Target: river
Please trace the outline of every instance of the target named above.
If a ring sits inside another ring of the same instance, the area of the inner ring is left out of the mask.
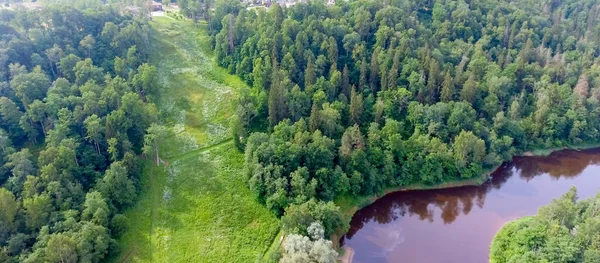
[[[428,263],[439,262],[483,263],[488,261],[489,247],[495,234],[505,223],[520,217],[536,214],[539,207],[547,204],[567,191],[572,186],[577,186],[579,198],[585,198],[595,195],[600,188],[600,149],[580,151],[565,151],[557,152],[545,157],[515,157],[512,162],[506,163],[492,174],[492,179],[480,186],[471,186],[448,189],[399,192],[389,194],[357,212],[352,219],[350,230],[341,240],[342,244],[352,247],[355,251],[352,263],[393,262]]]

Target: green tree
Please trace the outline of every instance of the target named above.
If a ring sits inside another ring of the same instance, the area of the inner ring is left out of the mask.
[[[295,85],[292,89],[288,94],[287,104],[288,108],[289,116],[292,121],[299,121],[303,117],[307,115],[311,101],[309,96],[303,91],[302,91],[298,85]]]
[[[104,225],[105,227],[108,223],[108,218],[110,211],[107,204],[105,200],[100,192],[94,191],[86,194],[84,205],[83,203],[84,208],[81,216],[83,220],[87,220],[99,225]],[[114,180],[115,178],[104,180],[107,181]],[[127,191],[129,189],[118,189],[123,191]],[[124,187],[129,187],[126,183]]]
[[[340,131],[341,129],[340,121],[341,117],[339,111],[331,107],[331,105],[327,103],[323,105],[323,109],[319,111],[318,116],[319,114],[319,126],[327,136],[332,137]]]
[[[291,205],[286,209],[285,214],[282,218],[282,229],[288,233],[294,233],[304,235],[308,235],[307,230],[308,226],[315,222],[321,222],[324,228],[325,237],[329,237],[339,229],[346,226],[348,222],[345,222],[342,215],[339,210],[339,208],[332,202],[315,201],[313,198],[307,202],[298,205],[294,204]]]
[[[25,107],[26,108],[35,100],[40,100],[44,98],[47,92],[51,85],[49,78],[42,72],[40,68],[36,68],[31,73],[20,74],[13,77],[9,85],[14,89],[15,93],[19,98]]]
[[[83,223],[79,230],[73,234],[75,240],[77,245],[76,246],[79,256],[81,262],[97,262],[106,257],[111,242],[115,242],[110,237],[108,231],[105,227],[97,225],[91,222]]]
[[[286,86],[285,88],[286,83],[284,79],[284,73],[280,71],[274,71],[271,83],[271,88],[269,92],[268,104],[269,118],[269,122],[273,128],[277,124],[287,116],[286,104],[285,102]]]
[[[100,147],[99,143],[102,139],[103,127],[101,121],[101,120],[98,116],[94,114],[85,119],[84,124],[86,128],[86,139],[87,139],[93,142],[98,154],[100,154]]]
[[[301,203],[306,201],[316,196],[317,179],[313,178],[311,179],[308,169],[305,167],[301,167],[297,169],[297,170],[290,174],[291,180],[290,184],[291,188],[292,194],[295,198],[295,203]]]
[[[371,57],[370,66],[370,73],[369,82],[371,90],[375,93],[380,90],[379,83],[379,71],[380,73],[379,66],[378,55],[377,50],[376,50]]]
[[[65,78],[69,80],[71,83],[75,82],[76,78],[74,69],[78,62],[82,61],[79,57],[73,54],[70,54],[60,59],[59,64],[59,68]]]
[[[143,150],[144,154],[149,155],[147,156],[155,155],[155,160],[158,167],[161,162],[159,155],[159,143],[161,139],[168,135],[168,129],[164,126],[156,124],[152,124],[147,130],[147,132],[144,138],[144,143]]]
[[[5,165],[11,169],[12,176],[9,178],[8,183],[13,191],[18,192],[22,189],[24,183],[27,175],[34,175],[36,170],[31,159],[32,159],[32,155],[26,147],[20,151],[14,153],[9,156],[8,161]]]
[[[147,97],[154,98],[158,93],[159,89],[159,85],[158,72],[155,66],[145,63],[144,63],[138,67],[138,73],[134,76],[133,81],[137,91],[140,95],[144,97],[149,96]]]
[[[48,244],[45,248],[46,259],[48,262],[59,263],[74,263],[78,262],[78,255],[76,249],[76,242],[73,238],[66,234],[62,233],[57,233],[51,235],[48,240]]]
[[[87,59],[77,62],[73,68],[73,70],[75,77],[75,84],[82,85],[89,81],[94,81],[99,84],[103,79],[104,75],[102,68],[94,66],[92,61],[89,57]]]
[[[387,85],[387,89],[391,90],[396,88],[397,86],[397,82],[398,74],[400,66],[400,52],[396,50],[393,60],[392,66],[387,75],[388,84]]]
[[[119,157],[118,140],[117,138],[111,138],[107,140],[108,146],[108,150],[107,150],[110,155],[110,159],[113,161],[117,161]]]
[[[442,85],[441,97],[441,101],[446,102],[452,101],[454,99],[455,93],[455,89],[454,84],[449,72],[447,71],[446,71]]]
[[[313,61],[312,63],[312,59],[309,58],[307,64],[306,69],[304,74],[305,78],[304,83],[305,87],[309,87],[313,85],[316,81],[317,76],[316,75],[316,71]]]
[[[93,49],[96,44],[96,41],[92,35],[87,35],[81,40],[79,44],[82,49],[83,49],[89,59],[91,57],[91,53]]]
[[[459,135],[455,139],[453,146],[454,157],[456,165],[463,178],[469,178],[482,172],[481,168],[481,164],[486,153],[486,149],[485,142],[470,132],[461,131]]]
[[[367,80],[368,76],[367,69],[367,62],[365,58],[364,57],[361,63],[360,62],[360,66],[359,85],[358,86],[359,90],[363,90],[367,88]]]
[[[460,96],[461,100],[468,102],[472,104],[474,103],[477,97],[478,89],[478,85],[476,81],[475,80],[475,75],[471,74],[468,79],[464,84],[462,89],[460,93]]]
[[[368,10],[367,11],[364,7],[360,7],[362,8],[357,9],[354,14],[355,19],[355,23],[354,27],[356,31],[361,37],[362,39],[366,39],[369,34],[371,27],[371,21],[372,23],[371,15]]]
[[[51,70],[52,74],[55,78],[58,76],[59,70],[57,65],[61,58],[64,57],[64,53],[61,47],[56,44],[55,43],[53,47],[46,50],[45,53],[49,61],[49,66]]]
[[[49,216],[53,209],[50,197],[45,194],[37,195],[31,198],[23,199],[23,207],[25,212],[26,220],[26,224],[29,229],[34,230],[41,228],[47,221]]]
[[[48,108],[46,104],[41,102],[40,100],[35,100],[30,104],[28,109],[26,113],[31,121],[37,122],[40,126],[44,135],[48,134],[47,133],[46,127],[45,123],[47,122],[47,118],[48,114],[47,115]]]
[[[339,54],[337,53],[339,52],[337,42],[334,37],[330,37],[328,40],[327,47],[327,51],[326,49],[328,60],[329,58],[329,63],[332,65],[336,65],[337,63]]]
[[[350,101],[350,123],[352,124],[356,124],[360,125],[362,123],[362,119],[364,108],[364,106],[362,94],[357,94],[356,90],[353,86]]]
[[[319,129],[320,123],[320,116],[319,114],[320,110],[316,103],[313,103],[311,109],[311,111],[309,119],[309,129],[312,133],[313,132]]]
[[[136,193],[133,183],[128,176],[127,169],[121,163],[117,162],[111,164],[109,169],[107,169],[105,174],[99,187],[102,196],[106,196],[113,204],[119,207],[123,207],[131,204],[132,203]],[[97,194],[89,197],[91,198],[98,198]]]
[[[342,72],[342,78],[341,89],[341,93],[345,95],[347,97],[345,98],[349,98],[351,94],[350,80],[349,71],[347,65],[345,65]]]
[[[20,121],[23,115],[23,113],[13,101],[6,97],[0,97],[0,115],[2,123],[1,127],[5,128],[8,132],[10,136],[13,140],[17,141],[24,136],[24,132],[20,125]]]
[[[9,191],[3,188],[0,188],[0,206],[2,209],[0,212],[0,236],[5,236],[12,231],[15,225],[15,219],[19,210],[20,205],[13,194]]]
[[[339,154],[341,158],[348,162],[352,155],[353,151],[358,150],[365,150],[366,145],[365,144],[364,138],[360,130],[358,124],[348,128],[344,133],[342,137],[340,149],[340,153]]]

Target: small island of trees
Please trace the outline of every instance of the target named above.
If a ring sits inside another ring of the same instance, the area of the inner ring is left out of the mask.
[[[524,262],[578,262],[589,263],[600,262],[600,194],[585,200],[578,200],[576,188],[571,188],[569,192],[565,193],[562,197],[555,199],[549,204],[540,208],[536,216],[522,218],[506,224],[497,234],[492,243],[490,251],[490,263]]]

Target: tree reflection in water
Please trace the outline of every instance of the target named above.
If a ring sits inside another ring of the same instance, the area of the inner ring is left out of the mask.
[[[545,157],[515,157],[513,161],[502,166],[492,174],[492,179],[480,186],[471,186],[448,189],[398,192],[389,194],[357,212],[352,219],[350,228],[345,238],[350,239],[367,223],[374,221],[379,224],[387,224],[407,216],[415,216],[422,220],[432,221],[441,219],[446,224],[451,224],[461,215],[467,215],[472,209],[474,204],[483,209],[487,193],[494,189],[500,189],[515,173],[527,182],[538,176],[548,174],[555,179],[577,177],[588,165],[600,163],[600,149],[582,151],[565,151],[557,152]],[[438,209],[441,213],[437,219],[434,211]]]

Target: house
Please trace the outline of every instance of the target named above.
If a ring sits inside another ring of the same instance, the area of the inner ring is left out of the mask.
[[[12,5],[16,7],[21,7],[28,10],[40,10],[42,9],[42,5],[40,3],[36,2],[23,2],[21,3],[17,3]]]
[[[163,11],[163,7],[162,3],[157,2],[153,1],[152,4],[152,11],[155,12],[159,11]]]
[[[141,12],[140,8],[136,6],[126,6],[121,9],[121,14],[130,14],[136,16],[140,14]]]

